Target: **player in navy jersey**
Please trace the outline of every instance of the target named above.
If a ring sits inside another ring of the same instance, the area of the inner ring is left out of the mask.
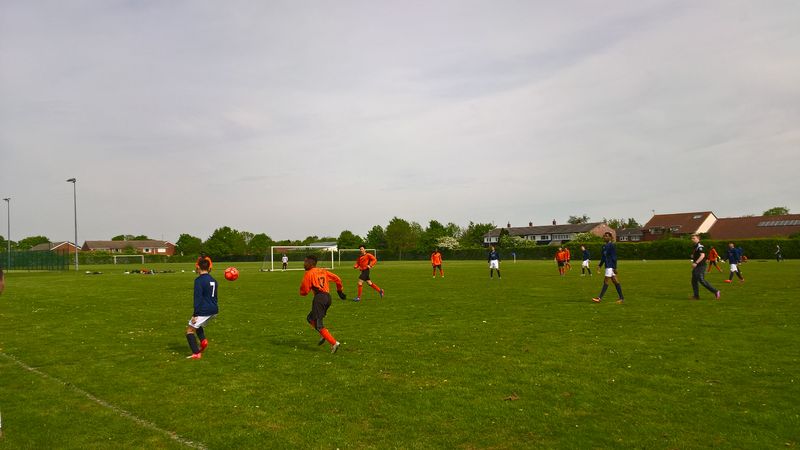
[[[585,276],[584,271],[588,272],[589,276],[592,276],[592,271],[590,265],[590,253],[588,249],[583,245],[581,245],[582,255],[581,276]]]
[[[620,284],[617,278],[617,260],[616,249],[613,240],[613,236],[611,232],[605,232],[603,238],[606,242],[602,248],[601,257],[599,267],[605,266],[605,270],[604,283],[599,296],[592,299],[593,302],[597,303],[601,302],[603,297],[606,292],[610,280],[614,284],[619,297],[616,303],[620,304],[624,303],[624,298]]]
[[[700,242],[700,237],[696,234],[691,236],[691,240],[695,244],[693,249],[692,258],[692,275],[691,282],[693,290],[693,300],[699,300],[699,285],[703,285],[707,289],[714,294],[716,299],[719,300],[720,296],[720,291],[716,289],[704,278],[706,266],[706,255],[704,247]]]
[[[493,278],[493,273],[496,269],[498,274],[498,279],[501,279],[500,268],[499,270],[500,257],[494,246],[490,246],[490,251],[488,255],[488,260],[490,271],[490,278]]]
[[[727,250],[728,262],[730,267],[730,271],[729,278],[724,283],[731,283],[734,275],[737,275],[740,281],[740,283],[744,281],[743,276],[739,267],[742,261],[742,253],[741,248],[736,248],[734,243],[730,242]]]
[[[186,358],[197,359],[201,359],[203,351],[207,348],[208,342],[205,336],[204,326],[218,314],[218,282],[208,273],[210,266],[210,261],[205,259],[201,259],[197,262],[198,268],[197,267],[198,276],[194,282],[194,311],[186,330],[186,338],[193,354]],[[198,337],[200,340],[199,347],[197,341]]]

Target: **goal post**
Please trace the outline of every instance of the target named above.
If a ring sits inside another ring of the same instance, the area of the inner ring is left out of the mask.
[[[265,256],[261,269],[262,272],[280,271],[287,270],[304,270],[303,262],[306,256],[311,255],[316,255],[318,259],[318,267],[329,269],[334,269],[336,246],[322,246],[318,245],[304,246],[271,246],[269,254]],[[283,267],[283,258],[286,257],[286,268]]]
[[[354,249],[338,249],[337,254],[338,252],[338,263],[341,267],[342,255],[344,253],[360,252],[360,248],[356,248]],[[366,252],[371,252],[377,259],[377,249],[373,248],[365,248]],[[346,262],[347,260],[347,256],[345,258]],[[356,259],[357,257],[359,255],[356,255]],[[355,261],[355,258],[352,260]]]
[[[112,255],[114,264],[118,264],[118,259],[121,258],[125,259],[130,258],[137,259],[141,262],[142,266],[145,263],[143,254],[130,254],[128,255]]]

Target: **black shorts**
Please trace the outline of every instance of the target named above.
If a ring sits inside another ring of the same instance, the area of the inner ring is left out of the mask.
[[[436,265],[433,265],[433,269],[438,269],[436,268],[441,269],[442,267],[442,265],[440,264]]]
[[[558,268],[559,267],[563,267],[565,265],[565,261],[557,261]]]
[[[369,281],[370,279],[370,269],[363,269],[360,274],[359,279],[365,281]]]
[[[315,328],[318,330],[324,328],[323,319],[326,315],[328,309],[331,305],[331,297],[329,293],[321,292],[314,295],[312,302],[312,308],[306,319],[310,324],[313,320],[315,323]]]

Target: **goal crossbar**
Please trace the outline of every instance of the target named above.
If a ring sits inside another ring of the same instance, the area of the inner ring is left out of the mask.
[[[261,271],[275,271],[276,256],[276,252],[279,254],[288,251],[306,250],[320,252],[326,252],[330,253],[330,267],[326,267],[324,268],[334,269],[334,254],[337,250],[336,246],[321,245],[295,246],[284,245],[280,246],[270,246],[269,263],[269,268],[266,270],[266,265],[267,261],[266,256],[262,266]],[[288,268],[284,270],[304,270],[304,267],[296,267]],[[281,264],[281,256],[277,256],[278,263]],[[327,257],[326,255],[325,261],[327,261]],[[321,258],[319,262],[323,262]]]
[[[118,258],[140,258],[141,263],[144,264],[144,255],[140,254],[136,254],[132,255],[112,255],[114,264],[118,264]]]

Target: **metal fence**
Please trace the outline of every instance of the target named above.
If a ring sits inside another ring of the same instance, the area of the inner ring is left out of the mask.
[[[71,254],[60,254],[48,251],[36,252],[25,251],[23,252],[11,252],[9,257],[9,253],[6,252],[0,253],[0,265],[5,270],[47,270],[51,271],[62,270],[67,270],[69,267]]]

